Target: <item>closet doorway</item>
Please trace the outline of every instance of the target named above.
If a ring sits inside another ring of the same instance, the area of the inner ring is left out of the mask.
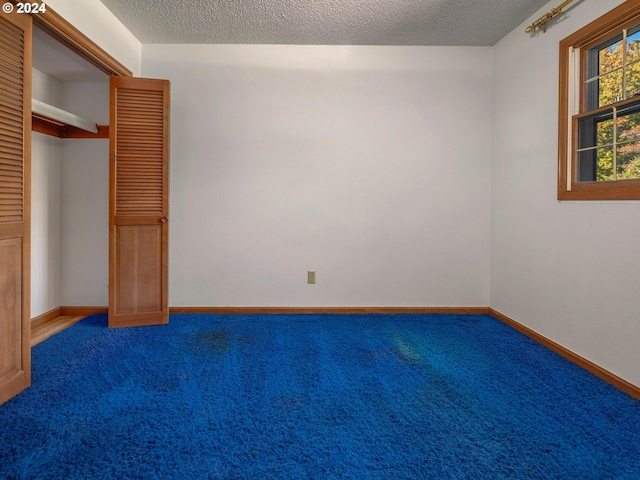
[[[32,346],[74,323],[87,314],[102,311],[108,303],[109,149],[109,76],[34,25],[32,40],[32,103],[31,178],[31,288]],[[68,119],[63,112],[71,114]]]
[[[165,80],[134,78],[127,69],[48,7],[46,15],[33,15],[35,26],[109,76],[109,119],[108,136],[109,140],[108,261],[108,310],[110,327],[120,327],[163,324],[168,322],[169,148],[169,82]],[[82,308],[74,310],[68,306],[69,313],[83,314]]]

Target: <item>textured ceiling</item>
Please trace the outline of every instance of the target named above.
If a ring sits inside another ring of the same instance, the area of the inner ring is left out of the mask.
[[[491,46],[546,4],[549,0],[101,0],[142,43],[268,44],[359,45],[439,45]]]

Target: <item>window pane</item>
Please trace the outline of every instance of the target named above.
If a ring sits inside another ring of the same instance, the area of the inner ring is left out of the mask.
[[[633,140],[640,139],[640,104],[636,104],[619,110],[616,124],[617,128],[616,142],[619,143],[626,142]]]
[[[613,144],[613,128],[612,111],[598,116],[583,117],[579,122],[579,137],[578,148],[581,149],[599,146],[609,145]]]
[[[598,55],[599,64],[598,73],[600,76],[617,68],[622,68],[623,54],[622,40],[620,40],[599,50]]]
[[[579,152],[578,157],[578,181],[582,182],[589,181],[602,181],[613,180],[613,147],[603,147],[601,148],[593,149]]]
[[[640,141],[619,146],[617,149],[617,166],[616,170],[617,174],[617,179],[621,180],[624,179],[636,179],[640,178]]]
[[[601,77],[599,81],[599,97],[598,106],[604,106],[623,100],[622,70],[618,70]]]
[[[627,65],[626,76],[626,99],[640,94],[640,62],[638,62]]]
[[[613,180],[613,147],[605,147],[597,150],[597,181],[606,181]]]
[[[633,33],[629,32],[627,38],[627,64],[635,61],[640,60],[640,31]]]
[[[599,146],[611,144],[613,143],[613,119],[602,121],[597,123],[597,145]]]

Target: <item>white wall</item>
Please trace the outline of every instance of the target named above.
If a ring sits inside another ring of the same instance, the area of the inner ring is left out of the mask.
[[[60,139],[38,133],[32,133],[32,210],[31,277],[32,281],[31,300],[31,318],[36,317],[61,305],[61,185],[61,160],[62,152]]]
[[[143,45],[142,75],[172,80],[171,149],[170,305],[402,306],[487,305],[490,237],[491,82],[492,58],[491,48]],[[317,270],[317,285],[306,285],[306,270]]]
[[[31,318],[61,306],[106,306],[108,302],[108,202],[109,147],[107,139],[65,139],[34,133],[32,143],[32,288]],[[109,123],[109,83],[84,83],[62,82],[34,69],[33,74],[33,97],[67,110],[103,125]]]
[[[62,150],[62,285],[62,306],[108,306],[108,247],[109,139],[64,139]],[[102,125],[109,124],[109,83],[64,83],[63,88],[63,100],[65,109]]]
[[[599,0],[579,3],[569,10],[562,20],[533,39],[524,33],[524,24],[499,42],[494,49],[494,123],[492,197],[491,306],[507,315],[636,385],[640,385],[640,325],[638,314],[640,310],[640,251],[635,245],[640,233],[640,202],[558,202],[556,189],[557,169],[558,43],[562,39],[622,2],[618,0]],[[549,11],[558,2],[550,2],[539,14]]]
[[[141,60],[141,44],[107,8],[98,0],[46,0],[46,4],[54,10],[107,52],[133,72],[133,76],[139,76]]]
[[[60,139],[38,133],[32,133],[32,212],[31,225],[32,229],[31,250],[32,287],[31,292],[31,318],[36,317],[61,305],[61,177],[62,142]],[[61,105],[62,97],[62,86],[59,81],[37,70],[33,70],[33,98],[53,104]]]

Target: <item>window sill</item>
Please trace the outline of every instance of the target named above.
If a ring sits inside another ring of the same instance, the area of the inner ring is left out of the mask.
[[[561,188],[558,192],[558,200],[640,200],[640,180],[621,180],[609,182],[585,182],[573,185],[570,191]]]

